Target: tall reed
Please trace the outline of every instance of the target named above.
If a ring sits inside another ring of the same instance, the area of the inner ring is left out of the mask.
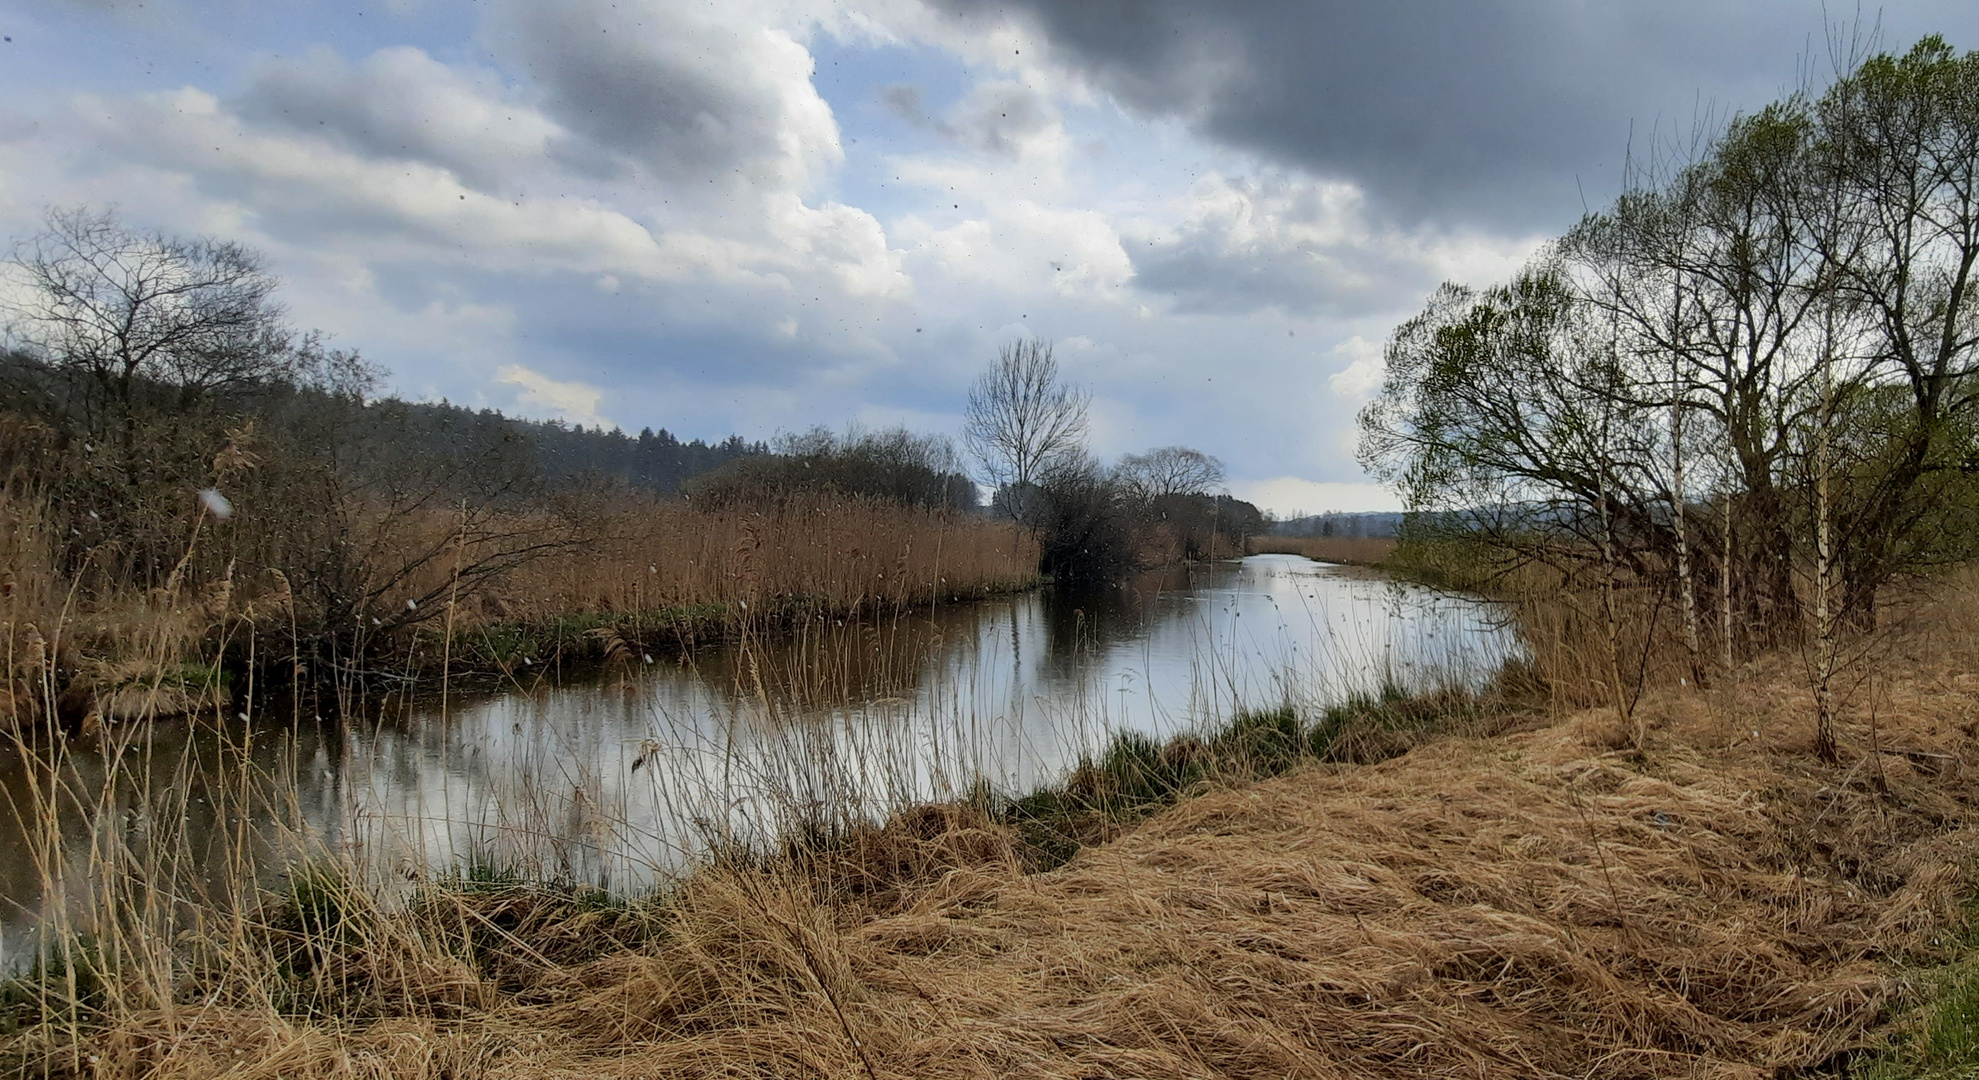
[[[1262,535],[1247,538],[1246,554],[1282,553],[1299,555],[1318,561],[1352,565],[1372,566],[1381,564],[1395,553],[1398,541],[1391,538],[1361,537],[1301,537]]]
[[[782,598],[803,598],[840,613],[972,598],[1026,586],[1036,582],[1036,545],[1013,525],[973,514],[926,509],[873,500],[805,494],[765,509],[699,510],[682,501],[627,498],[599,508],[588,541],[556,559],[530,562],[489,590],[485,611],[496,618],[529,620],[582,611],[635,612],[672,606],[766,604]]]

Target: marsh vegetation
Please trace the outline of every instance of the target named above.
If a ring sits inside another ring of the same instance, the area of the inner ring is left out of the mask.
[[[1390,339],[1385,385],[1362,417],[1364,460],[1409,502],[1398,536],[1270,533],[1207,453],[1171,445],[1101,463],[1086,440],[1089,398],[1036,339],[1003,348],[968,397],[963,446],[901,430],[814,430],[759,444],[577,430],[374,396],[377,371],[289,324],[253,251],[135,230],[109,215],[59,210],[10,264],[23,283],[0,432],[0,629],[6,634],[6,952],[0,1054],[22,1076],[780,1075],[1965,1076],[1973,1070],[1974,770],[1979,768],[1979,583],[1972,578],[1979,418],[1979,61],[1930,38],[1903,55],[1845,56],[1836,81],[1639,160],[1628,189],[1499,286],[1446,286]]]

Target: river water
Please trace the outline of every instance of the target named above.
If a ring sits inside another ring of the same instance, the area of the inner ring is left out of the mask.
[[[301,848],[407,881],[487,863],[631,892],[653,885],[725,839],[758,839],[806,822],[882,814],[890,807],[960,794],[981,783],[1014,794],[1054,781],[1122,728],[1164,736],[1224,720],[1237,708],[1291,704],[1309,711],[1390,685],[1411,691],[1487,680],[1518,646],[1493,605],[1289,555],[1265,555],[1151,575],[1116,591],[1074,598],[1042,591],[871,622],[818,621],[793,636],[705,651],[691,660],[634,653],[593,677],[415,704],[363,722],[257,723],[219,732],[210,725],[160,724],[142,741],[65,751],[77,790],[92,791],[117,753],[139,779],[102,804],[29,830],[0,808],[0,945],[14,953],[43,906],[50,867],[66,879],[52,891],[75,894],[104,850],[180,851],[209,884],[250,862],[279,863]],[[0,794],[25,807],[44,776],[11,755],[0,761]]]

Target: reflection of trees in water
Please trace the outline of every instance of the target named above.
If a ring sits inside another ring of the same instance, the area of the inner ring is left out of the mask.
[[[282,838],[305,821],[319,840],[381,874],[446,872],[470,858],[506,860],[524,868],[625,889],[654,879],[740,816],[761,827],[787,812],[878,813],[890,801],[968,785],[979,774],[1011,787],[1049,781],[1114,724],[1156,732],[1226,713],[1235,699],[1275,705],[1281,677],[1303,703],[1322,703],[1333,668],[1347,662],[1365,673],[1397,652],[1407,663],[1439,664],[1458,653],[1503,657],[1506,635],[1486,610],[1422,589],[1345,577],[1306,563],[1257,561],[1245,566],[1181,567],[1093,593],[1035,593],[869,622],[818,621],[785,639],[606,669],[588,682],[494,695],[452,694],[444,717],[430,703],[407,703],[379,718],[288,727],[279,715],[258,722],[249,762],[257,776],[289,782],[288,802],[248,804],[223,788],[241,774],[235,735],[162,723],[103,817],[67,816],[62,845],[72,867],[107,830],[133,830],[150,820],[182,821],[187,862],[229,866],[228,835]],[[0,889],[28,904],[40,886],[20,828],[8,828],[0,806]],[[102,758],[73,753],[74,790],[101,791]],[[18,794],[31,785],[18,756],[0,756],[0,788]]]
[[[1180,565],[1140,574],[1119,585],[1085,591],[1049,591],[1044,594],[1042,617],[1047,677],[1060,680],[1077,676],[1091,661],[1115,646],[1144,639],[1156,621],[1183,613],[1182,607],[1195,604],[1194,591],[1204,585],[1229,578],[1233,572],[1228,567]]]
[[[681,662],[708,685],[737,700],[765,704],[774,712],[803,712],[881,698],[910,696],[949,651],[974,644],[981,624],[1007,602],[994,601],[977,604],[960,604],[866,619],[812,618],[772,638],[747,639],[736,645],[703,652]]]
[[[1052,591],[1045,596],[1043,607],[1044,647],[1053,658],[1063,659],[1091,655],[1098,649],[1140,627],[1146,607],[1144,596],[1130,584],[1106,588],[1075,591]]]

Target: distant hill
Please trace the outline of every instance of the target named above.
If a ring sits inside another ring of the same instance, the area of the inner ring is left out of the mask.
[[[1268,534],[1285,536],[1304,537],[1393,538],[1399,535],[1405,515],[1399,512],[1384,512],[1332,513],[1308,515],[1272,523]]]
[[[346,448],[335,452],[341,464],[367,470],[402,468],[413,460],[435,461],[469,455],[487,459],[499,448],[500,469],[553,484],[586,478],[614,480],[654,493],[673,494],[688,480],[738,460],[771,454],[768,444],[732,435],[718,441],[682,440],[666,430],[643,429],[638,434],[509,416],[491,408],[475,409],[447,402],[412,402],[389,396],[361,401],[279,381],[242,382],[208,393],[192,405],[174,388],[139,380],[134,387],[144,416],[201,413],[223,428],[227,417],[254,418],[270,428],[310,436]],[[100,419],[96,388],[86,372],[59,371],[24,353],[0,348],[0,412],[34,418],[58,432],[82,430]]]
[[[769,454],[769,446],[733,435],[716,442],[682,441],[665,429],[643,428],[636,436],[617,430],[506,416],[495,409],[471,409],[446,402],[412,403],[386,399],[368,404],[366,410],[395,412],[394,437],[444,442],[474,430],[507,429],[533,449],[534,463],[545,479],[552,482],[587,477],[604,477],[620,480],[636,488],[667,494],[676,493],[685,481],[742,458]]]

